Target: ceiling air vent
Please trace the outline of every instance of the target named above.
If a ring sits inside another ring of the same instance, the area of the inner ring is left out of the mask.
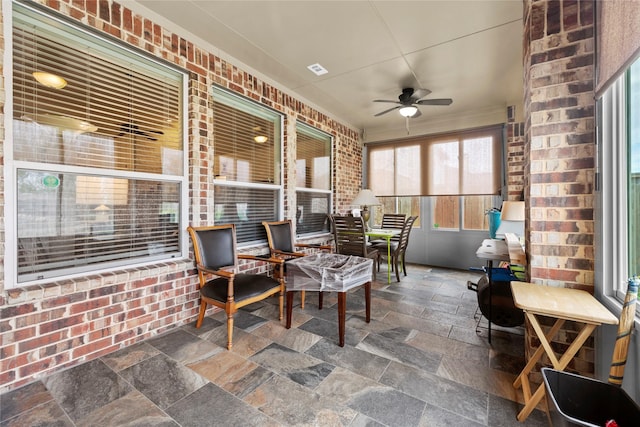
[[[318,63],[316,63],[311,65],[307,66],[308,69],[318,76],[328,73],[328,69],[327,71],[323,66]]]

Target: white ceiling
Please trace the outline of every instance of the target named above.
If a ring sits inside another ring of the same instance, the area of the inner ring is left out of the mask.
[[[433,92],[425,98],[453,98],[451,106],[420,106],[422,116],[408,121],[412,134],[463,127],[488,121],[505,121],[507,105],[522,105],[522,0],[420,1],[223,1],[201,0],[137,0],[138,5],[126,4],[141,11],[145,8],[158,15],[157,20],[171,30],[207,44],[220,56],[240,66],[245,65],[282,89],[337,119],[362,130],[366,141],[407,135],[407,124],[396,110],[377,118],[373,115],[394,105],[373,102],[374,98],[396,100],[403,87],[426,88]],[[319,62],[329,73],[317,77],[306,66]]]

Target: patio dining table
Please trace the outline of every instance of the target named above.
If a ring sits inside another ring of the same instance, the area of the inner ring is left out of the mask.
[[[373,269],[373,259],[347,255],[327,253],[318,253],[292,260],[287,264],[286,319],[286,328],[290,329],[292,322],[292,315],[293,295],[295,291],[338,292],[338,300],[339,345],[343,348],[345,340],[346,296],[348,291],[357,287],[364,285],[365,295],[365,319],[368,324],[370,320],[371,284]]]
[[[380,238],[386,240],[387,246],[387,259],[388,269],[387,267],[388,275],[388,283],[391,283],[391,239],[401,233],[401,229],[391,229],[373,228],[365,232],[366,235],[371,238]]]

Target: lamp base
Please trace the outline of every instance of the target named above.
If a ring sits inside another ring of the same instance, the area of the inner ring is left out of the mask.
[[[368,231],[369,227],[370,211],[369,213],[368,206],[366,205],[364,205],[361,211],[361,215],[364,221],[365,230]]]

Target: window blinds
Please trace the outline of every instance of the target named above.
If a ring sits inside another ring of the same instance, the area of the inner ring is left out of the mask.
[[[640,10],[640,1],[636,0],[615,1],[611,0],[607,1],[594,1],[596,9],[596,94],[598,98],[602,96],[608,87],[630,66],[632,62],[640,56]]]
[[[484,195],[499,194],[501,187],[503,144],[502,125],[492,127],[449,134],[425,136],[405,141],[368,145],[368,177],[371,188],[377,196],[425,196],[448,195]]]
[[[13,109],[12,113],[13,153],[11,168],[15,178],[16,224],[16,275],[18,284],[181,255],[179,226],[183,188],[185,181],[182,118],[184,73],[134,52],[83,29],[14,2],[12,59],[13,67]],[[34,79],[34,72],[52,73],[65,79],[67,84],[61,88],[48,87]]]
[[[242,244],[266,241],[266,233],[261,221],[274,221],[278,219],[280,210],[281,174],[280,154],[281,150],[281,128],[282,116],[274,111],[251,101],[240,97],[215,86],[212,90],[213,101],[214,152],[215,156],[214,166],[215,184],[214,192],[215,216],[215,224],[236,223],[237,241]]]

